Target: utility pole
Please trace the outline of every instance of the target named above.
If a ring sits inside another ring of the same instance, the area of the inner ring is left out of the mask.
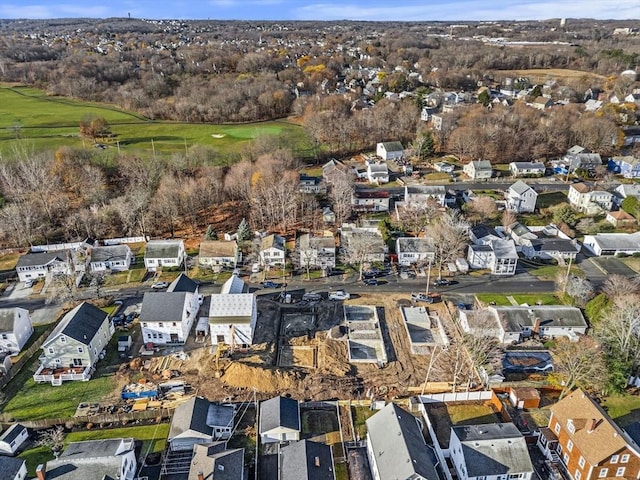
[[[570,257],[564,282],[562,291],[563,295],[566,293],[567,283],[568,285],[568,280],[570,275],[570,271],[572,263],[573,257]]]
[[[425,293],[428,298],[429,293],[430,279],[432,262],[432,258],[430,256],[429,259],[427,274],[426,291]]]

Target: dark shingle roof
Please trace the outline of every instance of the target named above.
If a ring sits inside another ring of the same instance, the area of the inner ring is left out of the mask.
[[[88,345],[99,330],[107,316],[106,312],[95,306],[86,302],[83,302],[72,310],[67,313],[45,341],[44,345],[57,338],[59,334],[63,334],[84,344]]]
[[[180,248],[182,241],[180,240],[152,240],[147,243],[144,258],[175,258],[179,255],[181,248]]]
[[[167,292],[186,292],[195,293],[198,288],[198,283],[191,279],[182,272],[168,287]]]
[[[280,469],[281,475],[279,480],[334,480],[333,464],[331,452],[331,448],[327,445],[309,440],[301,440],[282,447],[280,459],[281,464]]]
[[[142,306],[139,319],[140,322],[152,322],[165,321],[178,322],[182,321],[185,302],[188,292],[148,292],[144,294]]]
[[[280,427],[284,427],[296,430],[300,430],[300,418],[298,401],[294,399],[282,397],[275,397],[271,399],[263,401],[260,406],[260,433],[268,431]]]
[[[46,252],[28,253],[19,257],[16,267],[26,267],[47,265],[53,261],[66,261],[67,255],[67,251],[55,251],[53,252]]]
[[[93,247],[90,257],[92,263],[104,262],[108,261],[113,262],[126,260],[127,256],[130,252],[130,248],[126,245],[114,245],[110,246]]]
[[[9,444],[19,436],[27,428],[20,424],[14,424],[0,437],[0,441],[5,442]]]
[[[208,436],[212,436],[212,427],[207,425],[207,419],[210,402],[202,397],[193,397],[188,401],[180,405],[175,409],[170,428],[169,439],[173,438],[189,430],[197,432]]]
[[[4,478],[11,479],[15,478],[17,474],[20,470],[25,462],[24,459],[5,456],[0,456],[0,472],[2,472]]]
[[[194,447],[194,455],[192,459],[189,473],[188,480],[197,480],[198,472],[203,472],[205,480],[240,480],[243,478],[244,460],[244,449],[236,449],[226,450],[226,446],[225,442],[214,442],[206,444],[196,444]]]

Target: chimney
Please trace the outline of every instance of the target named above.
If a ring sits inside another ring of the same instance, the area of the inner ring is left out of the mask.
[[[597,420],[595,419],[588,419],[586,427],[587,433],[590,433],[595,430],[595,429],[597,425]]]
[[[204,475],[202,471],[198,471],[197,475],[197,479],[200,480],[204,480]]]
[[[541,321],[539,317],[536,317],[534,322],[533,331],[536,335],[539,335],[540,333],[540,329]]]
[[[46,480],[46,468],[45,470],[46,465],[44,464],[39,464],[36,469],[36,476],[38,480]]]
[[[317,455],[314,459],[314,464],[316,467],[320,467],[320,459]]]

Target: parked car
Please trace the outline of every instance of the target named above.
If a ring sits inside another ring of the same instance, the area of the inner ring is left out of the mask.
[[[372,270],[364,271],[363,273],[363,277],[366,278],[374,278],[380,275],[380,271],[377,269],[370,269]]]
[[[459,310],[465,310],[467,309],[467,305],[465,303],[459,302],[461,303],[457,303],[456,305]]]
[[[308,293],[303,294],[302,300],[305,301],[318,301],[322,300],[322,297],[320,293],[306,292]]]
[[[267,280],[269,281],[264,281],[262,284],[263,288],[274,288],[272,289],[278,288],[281,286],[280,284],[273,281]]]
[[[332,300],[347,300],[351,297],[349,293],[342,290],[336,290],[338,291],[331,292],[329,295],[329,299]]]
[[[116,326],[121,325],[125,323],[125,315],[123,314],[118,314],[114,316],[113,315],[112,320],[114,325]]]
[[[35,280],[31,279],[29,279],[25,281],[24,286],[26,288],[32,288],[35,282]]]
[[[368,286],[377,286],[378,284],[378,283],[377,279],[373,278],[365,278],[363,281],[364,284]]]
[[[161,282],[157,282],[153,284],[152,284],[151,288],[154,289],[163,289],[168,287],[169,286],[168,282],[163,281]]]
[[[438,279],[433,282],[434,287],[435,286],[448,286],[452,284],[452,283],[450,280],[446,279]]]
[[[411,300],[414,302],[418,302],[433,303],[433,298],[421,293],[412,293],[411,296]]]
[[[132,312],[128,314],[127,314],[125,318],[125,323],[132,323],[138,315],[136,312]]]
[[[254,273],[259,273],[260,271],[260,264],[258,263],[254,263],[251,268],[251,272]]]

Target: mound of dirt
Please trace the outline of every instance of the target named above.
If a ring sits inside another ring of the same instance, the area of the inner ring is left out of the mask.
[[[251,366],[237,362],[233,362],[227,366],[221,379],[226,385],[233,387],[250,389],[254,388],[258,391],[267,393],[301,389],[303,376],[297,372]]]
[[[348,361],[347,343],[344,341],[326,339],[318,345],[318,367],[321,372],[340,377],[348,374],[351,370],[351,366]]]

